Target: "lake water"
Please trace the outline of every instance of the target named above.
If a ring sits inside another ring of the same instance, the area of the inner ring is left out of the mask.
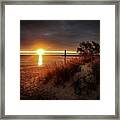
[[[22,67],[29,66],[38,66],[38,60],[39,56],[35,55],[21,55],[20,58],[20,64]],[[66,60],[64,59],[65,57],[63,56],[42,56],[42,65],[40,66],[43,66],[47,64],[51,64],[57,62],[58,63],[59,62],[63,62]],[[71,59],[69,58],[74,58],[70,56],[68,57],[66,57],[66,59],[67,60]]]

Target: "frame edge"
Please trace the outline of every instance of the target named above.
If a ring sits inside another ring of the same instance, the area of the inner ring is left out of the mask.
[[[15,119],[19,117],[19,119],[24,119],[22,118],[28,119],[34,119],[32,118],[38,119],[48,119],[48,117],[42,116],[41,118],[37,118],[40,116],[36,116],[36,118],[33,116],[31,116],[31,118],[28,117],[30,116],[25,115],[20,117],[19,115],[14,116],[10,115],[5,115],[5,104],[2,103],[5,102],[5,80],[4,82],[5,78],[5,5],[10,5],[15,4],[20,5],[22,3],[23,5],[23,1],[2,1],[1,4],[1,22],[0,20],[1,26],[1,39],[0,43],[1,45],[1,51],[0,68],[1,72],[0,77],[1,78],[0,85],[1,86],[0,93],[0,105],[1,109],[0,116],[0,120],[1,118],[4,119]],[[74,2],[84,4],[82,3],[89,4],[88,2],[92,2],[90,3],[93,4],[93,2],[96,4],[107,4],[107,3],[111,4],[115,4],[115,47],[115,63],[116,61],[115,68],[115,85],[117,88],[115,90],[115,115],[108,115],[110,119],[111,118],[115,118],[119,119],[120,116],[119,115],[119,82],[119,56],[119,42],[120,38],[119,38],[120,16],[120,1],[114,1],[116,2],[108,1],[98,1],[98,2],[92,1],[88,1],[84,0],[86,1],[69,1],[73,4]],[[48,1],[24,1],[26,6],[29,2],[33,2],[31,4],[35,3],[36,4],[41,2],[41,4],[49,4],[49,2]],[[96,119],[96,117],[89,116],[84,118],[84,116],[80,115],[81,116],[77,115],[79,116],[74,117],[74,119],[84,119],[90,117],[90,119]],[[65,116],[60,116],[62,117],[56,116],[52,116],[50,115],[49,119],[53,118],[54,119],[58,119],[62,118],[69,119],[69,117]],[[66,1],[58,2],[52,1],[50,4],[67,4],[70,2],[68,1],[64,2]],[[104,117],[105,118],[107,118],[106,114]],[[99,115],[97,119],[100,119]],[[103,119],[102,116],[101,118]],[[73,118],[72,116],[71,118]]]

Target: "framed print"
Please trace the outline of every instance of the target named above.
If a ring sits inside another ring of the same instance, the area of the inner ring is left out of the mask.
[[[100,49],[99,43],[100,35],[100,20],[21,20],[20,23],[20,99],[23,100],[100,100],[100,57],[99,53]],[[88,41],[87,38],[95,40]],[[90,34],[94,32],[95,36]],[[80,38],[83,38],[80,43]]]
[[[8,1],[2,1],[1,4],[1,46],[1,118],[4,119],[119,119],[119,46],[119,12],[120,6],[118,1],[83,1],[79,0],[80,1]]]

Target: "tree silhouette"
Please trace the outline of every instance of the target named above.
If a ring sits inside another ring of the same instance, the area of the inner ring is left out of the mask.
[[[82,55],[94,55],[99,54],[100,50],[100,48],[99,44],[93,41],[89,42],[91,41],[85,41],[87,42],[82,41],[84,42],[79,43],[79,47],[77,49],[77,53],[81,54]]]

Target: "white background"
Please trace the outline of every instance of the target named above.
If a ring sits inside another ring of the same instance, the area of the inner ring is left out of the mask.
[[[115,113],[115,6],[113,5],[56,5],[5,5],[5,114],[8,115],[114,115]],[[20,20],[100,20],[100,100],[58,100],[20,100]]]

